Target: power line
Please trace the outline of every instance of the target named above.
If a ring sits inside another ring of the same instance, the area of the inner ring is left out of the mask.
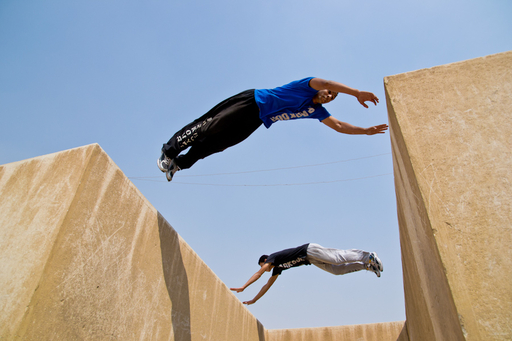
[[[313,185],[362,180],[390,175],[393,173],[386,173],[382,174],[356,178],[322,181],[299,183],[267,184],[224,184],[202,183],[196,183],[173,181],[173,184],[188,185],[210,186],[229,187],[276,187]],[[216,176],[221,175],[247,174],[252,173],[276,171],[293,169],[311,167],[315,167],[339,163],[355,161],[363,159],[367,159],[390,154],[392,153],[384,153],[375,155],[350,159],[315,164],[296,166],[276,168],[271,169],[255,170],[237,172],[215,173],[211,174],[189,175],[180,175],[180,178],[185,177]],[[139,177],[129,177],[129,179],[142,181],[167,182],[161,176]],[[154,180],[157,178],[161,180]]]
[[[309,185],[326,184],[331,183],[352,181],[361,180],[379,177],[386,176],[394,173],[385,173],[371,176],[356,178],[325,181],[312,182],[304,183],[299,183],[277,184],[220,184],[198,183],[190,183],[173,181],[173,184],[196,185],[207,186],[234,187],[268,187],[291,186],[298,186]],[[158,181],[163,182],[164,181]]]
[[[347,162],[355,161],[363,159],[366,159],[392,154],[388,152],[388,153],[379,154],[370,156],[355,158],[323,163],[314,164],[297,166],[285,167],[269,169],[257,170],[244,171],[236,172],[216,173],[210,174],[188,175],[180,175],[180,179],[182,177],[191,177],[212,176],[227,175],[244,174],[261,172],[265,172],[285,170],[301,168],[314,167]],[[146,177],[129,177],[129,179],[135,180],[139,180],[152,181],[148,179],[161,178],[161,176],[148,176]],[[344,181],[343,179],[339,181]],[[334,181],[337,182],[338,180]]]

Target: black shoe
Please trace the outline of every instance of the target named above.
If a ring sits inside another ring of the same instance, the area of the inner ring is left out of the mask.
[[[172,159],[171,161],[168,169],[166,172],[166,177],[169,182],[172,180],[174,174],[180,169]]]

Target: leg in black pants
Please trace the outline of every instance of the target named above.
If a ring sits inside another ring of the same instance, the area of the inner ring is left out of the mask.
[[[189,168],[197,161],[210,155],[224,150],[243,141],[255,131],[262,123],[259,117],[259,109],[254,98],[254,90],[247,90],[220,103],[204,115],[186,126],[179,131],[164,145],[162,149],[166,156],[174,160],[180,169],[185,169]],[[190,147],[190,150],[184,155],[178,155],[183,151]]]

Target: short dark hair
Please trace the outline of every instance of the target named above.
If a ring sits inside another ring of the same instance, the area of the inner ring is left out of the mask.
[[[265,262],[268,257],[268,255],[263,255],[259,258],[258,263],[258,265],[263,262]]]

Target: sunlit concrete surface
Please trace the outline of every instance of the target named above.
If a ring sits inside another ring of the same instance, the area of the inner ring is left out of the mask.
[[[512,340],[512,103],[512,51],[475,59],[387,77],[385,83],[393,155],[404,281],[407,329],[410,340]]]
[[[303,335],[303,340],[343,340],[346,335],[366,335],[365,340],[395,340],[404,327],[404,322],[358,326],[315,328],[300,330],[267,331],[150,204],[97,144],[87,146],[0,166],[0,289],[1,293],[0,339],[52,340],[194,340],[261,341],[298,339],[292,335]]]
[[[204,340],[265,340],[264,328],[141,194],[97,144],[0,166],[0,339],[47,340]]]
[[[47,340],[210,340],[229,341],[342,340],[393,341],[405,333],[404,321],[353,326],[278,330],[266,330],[141,194],[97,144],[87,146],[0,166],[0,292],[0,339]]]
[[[404,280],[406,321],[332,327],[266,330],[142,195],[102,149],[96,144],[0,166],[0,340],[117,340],[310,341],[501,340],[512,339],[512,235],[511,231],[512,163],[512,52],[386,77],[385,82],[393,156]]]
[[[303,341],[318,340],[341,341],[357,340],[366,341],[408,341],[407,332],[403,321],[399,322],[381,323],[330,327],[314,328],[282,329],[274,329],[268,330],[268,341]]]

